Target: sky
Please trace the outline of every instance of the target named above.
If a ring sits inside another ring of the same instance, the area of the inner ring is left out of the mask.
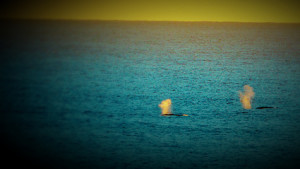
[[[158,21],[206,21],[229,22],[295,22],[300,23],[300,3],[295,0],[99,0],[83,0],[81,1],[71,0],[2,0],[0,10],[0,17],[3,18],[26,19],[61,19],[84,20],[135,20]]]

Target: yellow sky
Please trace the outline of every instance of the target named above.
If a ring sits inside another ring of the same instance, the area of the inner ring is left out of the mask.
[[[1,1],[0,13],[2,18],[18,18],[41,19],[64,19],[97,20],[136,20],[181,21],[215,21],[260,22],[300,22],[300,4],[293,0],[236,0],[102,0],[98,1],[92,0],[84,0],[80,1],[70,0],[46,0],[42,1],[36,0],[13,0],[5,3]]]

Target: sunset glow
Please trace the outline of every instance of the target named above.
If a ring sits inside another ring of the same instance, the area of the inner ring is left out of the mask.
[[[36,1],[30,0],[28,1],[19,1],[12,3],[3,3],[1,6],[1,17],[4,18],[41,19],[61,19],[84,20],[135,20],[158,21],[202,21],[235,22],[300,22],[300,12],[298,9],[298,2],[289,0],[283,1],[276,1],[266,0],[262,1],[256,0],[247,0],[243,1],[235,0],[209,0],[157,0],[149,1],[127,0],[126,1],[120,0],[107,0],[97,1],[93,0],[81,1],[60,1],[56,0],[52,1]]]

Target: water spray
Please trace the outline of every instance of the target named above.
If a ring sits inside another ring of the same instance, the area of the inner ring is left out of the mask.
[[[167,100],[163,100],[159,106],[160,107],[162,112],[161,115],[164,116],[189,116],[186,114],[173,114],[172,111],[172,103],[171,99],[165,99]]]
[[[251,103],[253,98],[255,94],[253,91],[253,88],[251,86],[247,85],[245,85],[244,88],[244,92],[243,94],[240,90],[239,92],[240,102],[241,102],[244,109],[251,109]]]

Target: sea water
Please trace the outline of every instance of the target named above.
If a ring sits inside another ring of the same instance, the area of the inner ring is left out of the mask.
[[[300,24],[248,23],[173,22],[78,21],[28,21],[1,21],[0,102],[1,117],[0,122],[1,142],[6,159],[25,162],[22,165],[56,168],[146,168],[171,169],[194,168],[292,168],[299,164],[300,148]],[[251,85],[255,93],[252,103],[252,109],[243,109],[238,96],[244,85]],[[177,114],[187,114],[190,116],[174,117],[160,116],[161,111],[158,105],[165,99],[172,99],[172,113]],[[276,107],[272,109],[254,109],[261,106]]]

